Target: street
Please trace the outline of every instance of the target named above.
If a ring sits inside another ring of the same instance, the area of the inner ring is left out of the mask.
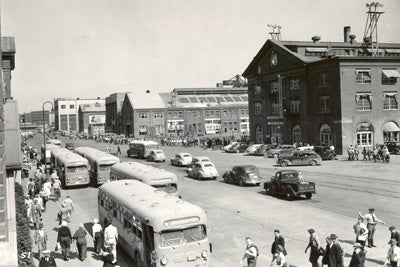
[[[357,222],[358,212],[367,213],[369,208],[375,208],[377,217],[386,222],[385,226],[378,225],[375,240],[378,248],[368,248],[366,266],[375,266],[382,265],[386,256],[390,234],[387,228],[391,225],[398,226],[400,215],[393,210],[399,202],[400,185],[398,179],[400,156],[392,156],[390,164],[356,161],[347,161],[345,155],[334,161],[324,161],[322,166],[285,167],[303,171],[305,180],[316,183],[317,192],[310,201],[304,198],[291,201],[267,195],[262,186],[240,186],[223,183],[222,174],[236,164],[252,164],[258,167],[264,180],[268,180],[280,167],[276,166],[273,158],[246,156],[202,149],[197,147],[161,147],[165,152],[167,159],[165,163],[148,163],[144,160],[132,159],[126,156],[127,145],[121,145],[122,154],[120,158],[124,161],[136,161],[157,166],[177,174],[180,182],[179,188],[182,198],[200,206],[207,211],[209,222],[209,237],[213,245],[212,262],[215,267],[240,266],[239,262],[243,255],[246,237],[250,236],[261,251],[257,266],[267,266],[271,260],[270,247],[274,238],[273,231],[278,228],[286,241],[287,259],[290,266],[310,266],[308,255],[304,254],[309,235],[306,230],[313,227],[319,236],[323,247],[325,244],[325,237],[335,232],[345,249],[345,266],[347,266],[352,254],[354,240],[353,225]],[[216,181],[211,180],[199,181],[186,176],[185,168],[171,166],[168,160],[178,152],[188,152],[195,156],[208,156],[218,169],[220,176]],[[85,224],[90,222],[97,216],[97,187],[64,190],[63,195],[69,194],[76,204],[75,214],[81,214]],[[77,140],[72,141],[75,146],[92,146],[105,151],[106,143],[96,143],[92,140]],[[28,140],[29,145],[39,148],[44,136],[37,134],[34,138]],[[133,266],[132,262],[126,255],[120,254],[118,260],[121,266]],[[112,152],[116,153],[116,146],[111,144]],[[64,146],[67,139],[60,137]],[[96,266],[102,266],[100,262]]]

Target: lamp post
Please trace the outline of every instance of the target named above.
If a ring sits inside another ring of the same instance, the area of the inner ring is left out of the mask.
[[[48,101],[47,101],[43,103],[42,108],[43,123],[43,127],[44,145],[44,157],[43,162],[45,166],[44,169],[45,174],[47,175],[47,170],[46,153],[46,126],[45,113],[45,109],[44,111],[45,104],[51,104],[52,109],[51,109],[53,112],[54,107],[52,102]]]

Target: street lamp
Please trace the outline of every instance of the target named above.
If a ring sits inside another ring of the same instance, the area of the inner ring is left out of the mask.
[[[46,153],[46,130],[45,132],[46,127],[45,114],[45,109],[44,111],[45,104],[51,104],[52,109],[50,110],[53,111],[54,109],[53,102],[47,101],[45,103],[44,101],[42,108],[43,123],[43,127],[44,145],[44,157],[43,162],[45,166],[44,169],[45,174],[47,175],[47,170]]]

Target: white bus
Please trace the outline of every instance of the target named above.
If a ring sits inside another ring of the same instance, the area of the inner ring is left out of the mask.
[[[158,188],[167,193],[178,196],[178,177],[173,173],[162,169],[139,163],[135,162],[123,162],[111,166],[110,175],[110,181],[113,181],[125,179],[131,179],[140,181],[149,185],[153,187]]]
[[[104,184],[98,190],[98,208],[100,223],[104,223],[105,219],[117,227],[119,235],[118,243],[136,262],[136,266],[145,267],[178,267],[211,266],[210,259],[211,245],[208,238],[208,232],[207,217],[205,211],[199,207],[141,182],[133,180],[121,180]]]
[[[117,157],[99,150],[95,148],[89,147],[78,147],[74,149],[75,154],[76,153],[87,159],[89,163],[89,172],[92,184],[96,186],[104,183],[110,181],[110,167],[115,164],[122,161]]]
[[[149,154],[151,150],[159,149],[158,148],[158,143],[154,141],[153,141],[134,140],[129,143],[129,148],[127,152],[128,157],[132,157],[131,156],[139,158],[146,158]]]
[[[67,149],[63,148],[53,149],[51,153],[52,168],[56,170],[62,184],[63,188],[74,186],[88,185],[90,181],[89,177],[88,168],[88,160],[75,153],[72,152]]]

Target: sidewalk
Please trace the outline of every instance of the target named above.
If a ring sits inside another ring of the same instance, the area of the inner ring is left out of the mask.
[[[62,201],[66,198],[67,194],[61,189],[61,197],[56,203],[51,196],[47,204],[47,211],[42,213],[42,219],[44,227],[48,235],[48,240],[47,249],[52,251],[51,254],[55,259],[58,267],[74,266],[79,267],[98,267],[103,266],[103,262],[97,255],[93,253],[93,243],[91,235],[92,218],[83,213],[81,209],[75,208],[75,210],[72,214],[72,221],[67,225],[69,226],[72,236],[78,228],[79,223],[83,223],[88,233],[86,237],[87,243],[87,257],[82,263],[79,259],[76,247],[75,240],[71,246],[70,261],[64,261],[60,251],[56,252],[54,251],[57,239],[57,232],[59,227],[57,218],[57,214],[60,208]],[[35,231],[31,229],[31,235],[33,244],[32,249],[36,256],[34,260],[35,266],[39,266],[39,260],[36,255],[37,253],[37,246],[34,242],[34,235]],[[26,189],[26,185],[29,179],[25,177],[22,181],[22,185],[25,191]],[[33,167],[32,172],[36,171]]]

